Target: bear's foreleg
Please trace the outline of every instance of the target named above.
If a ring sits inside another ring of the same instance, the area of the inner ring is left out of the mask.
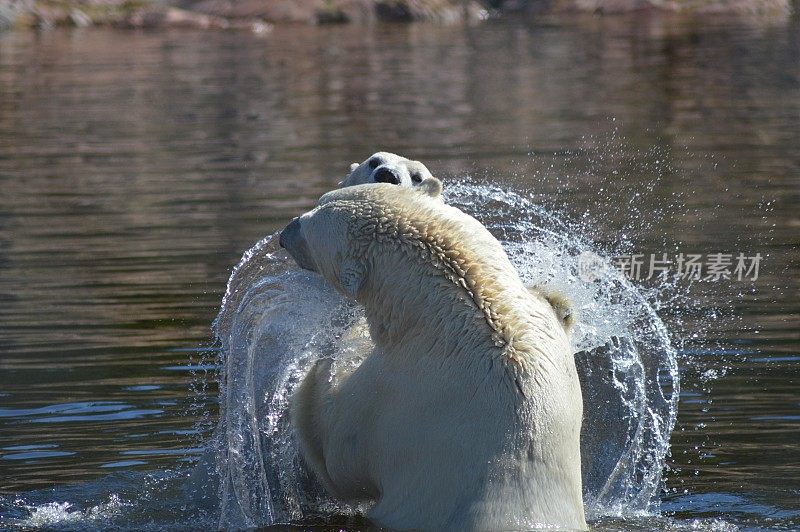
[[[290,407],[290,415],[295,428],[295,432],[304,460],[327,490],[331,493],[337,493],[328,473],[324,455],[324,433],[327,423],[321,418],[325,410],[324,404],[330,400],[331,390],[331,367],[334,360],[327,358],[323,358],[315,362],[293,394]]]

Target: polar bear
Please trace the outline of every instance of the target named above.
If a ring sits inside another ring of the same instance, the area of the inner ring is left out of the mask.
[[[349,501],[372,501],[368,517],[381,526],[399,529],[500,530],[540,527],[586,529],[581,490],[580,432],[582,413],[581,391],[566,329],[548,300],[526,289],[498,241],[476,219],[438,200],[440,186],[409,188],[380,183],[343,188],[323,195],[317,207],[291,222],[282,232],[279,240],[301,267],[319,273],[340,292],[357,300],[364,308],[375,349],[349,374],[331,375],[331,360],[322,359],[310,370],[292,396],[290,416],[305,461],[332,496]]]
[[[382,182],[407,187],[415,187],[432,178],[432,174],[425,165],[418,161],[410,160],[399,155],[387,152],[376,152],[361,163],[353,163],[350,167],[350,173],[337,185],[341,188],[362,184]]]

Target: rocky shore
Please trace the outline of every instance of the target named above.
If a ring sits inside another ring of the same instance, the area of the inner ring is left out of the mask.
[[[648,11],[701,14],[726,14],[750,16],[784,16],[791,13],[798,0],[0,0],[0,29],[28,28],[105,26],[136,28],[184,27],[208,29],[249,29],[257,32],[268,31],[272,24],[291,23],[317,24],[432,21],[440,23],[451,23],[482,20],[490,16],[514,12],[565,12],[607,14]]]

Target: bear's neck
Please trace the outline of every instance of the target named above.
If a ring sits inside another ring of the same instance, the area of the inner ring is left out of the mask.
[[[369,276],[369,286],[360,291],[359,301],[364,304],[372,338],[380,349],[395,349],[407,354],[410,346],[421,356],[440,356],[457,355],[461,350],[473,354],[477,350],[488,355],[527,359],[526,331],[539,330],[531,336],[541,338],[542,331],[548,334],[554,325],[560,329],[551,316],[542,315],[540,307],[530,305],[530,296],[510,264],[486,264],[457,271],[445,264],[432,264],[429,256],[415,257],[403,249],[381,255],[374,265],[375,271],[391,273]]]

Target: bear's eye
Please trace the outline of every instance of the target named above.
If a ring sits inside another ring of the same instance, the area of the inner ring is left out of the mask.
[[[373,158],[369,160],[368,165],[370,169],[374,169],[378,167],[381,163],[381,160],[377,158]]]
[[[421,174],[417,173],[415,173],[411,175],[411,178],[414,183],[419,183],[422,181],[422,177]]]

